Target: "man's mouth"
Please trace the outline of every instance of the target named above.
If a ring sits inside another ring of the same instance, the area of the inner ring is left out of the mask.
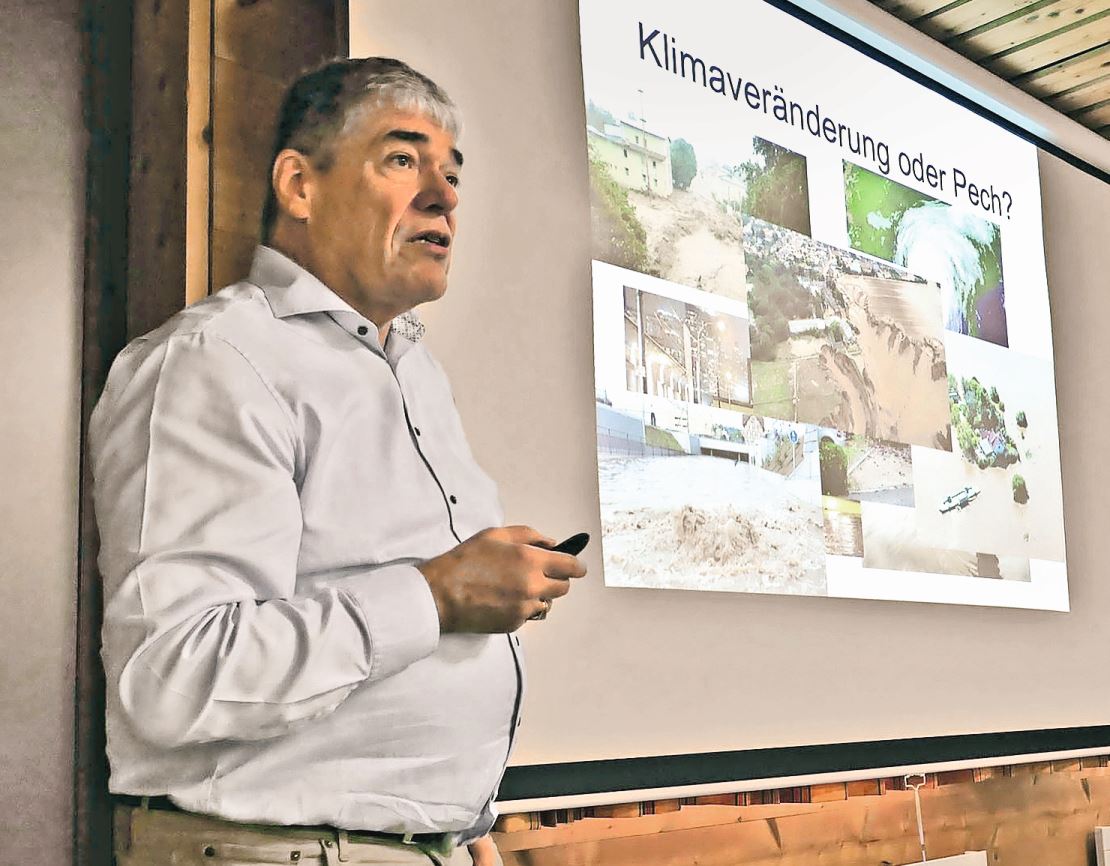
[[[422,243],[431,245],[445,250],[449,247],[451,240],[450,236],[442,232],[430,230],[415,235],[408,241],[412,243]]]

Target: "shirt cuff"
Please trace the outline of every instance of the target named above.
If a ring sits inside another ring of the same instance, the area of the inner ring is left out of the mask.
[[[436,651],[440,636],[440,625],[437,607],[424,575],[413,565],[392,565],[380,568],[342,582],[344,587],[356,600],[364,616],[369,634],[371,655],[368,680],[373,682],[390,676]]]

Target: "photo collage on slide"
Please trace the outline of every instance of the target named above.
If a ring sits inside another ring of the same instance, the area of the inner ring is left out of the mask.
[[[827,151],[823,175],[841,181],[837,200],[818,200],[811,192],[812,159],[765,137],[672,126],[664,102],[643,91],[622,103],[586,92],[593,251],[597,438],[606,585],[826,595],[833,568],[853,573],[936,576],[1030,582],[1032,560],[1064,561],[1064,546],[1058,436],[1052,363],[1011,348],[1000,223],[937,199]],[[814,238],[811,227],[830,213],[846,228],[847,243],[840,247]],[[927,596],[925,600],[960,602],[959,595]]]

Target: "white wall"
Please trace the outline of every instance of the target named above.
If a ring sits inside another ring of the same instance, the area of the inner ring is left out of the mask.
[[[0,0],[0,164],[4,169],[0,245],[0,594],[0,846],[4,862],[54,864],[71,863],[73,730],[73,678],[79,411],[81,289],[82,285],[85,139],[81,114],[83,65],[76,0]]]

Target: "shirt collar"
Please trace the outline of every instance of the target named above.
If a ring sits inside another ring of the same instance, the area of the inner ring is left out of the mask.
[[[315,313],[326,313],[339,325],[366,344],[377,353],[385,356],[393,367],[414,345],[414,341],[400,334],[395,326],[390,328],[384,349],[379,344],[377,326],[359,313],[315,276],[287,256],[268,246],[260,245],[255,250],[248,281],[262,289],[275,317],[284,318]]]
[[[308,271],[288,257],[272,248],[262,245],[256,248],[248,280],[262,289],[275,316],[281,318],[319,312],[339,312],[359,314],[339,296]]]

